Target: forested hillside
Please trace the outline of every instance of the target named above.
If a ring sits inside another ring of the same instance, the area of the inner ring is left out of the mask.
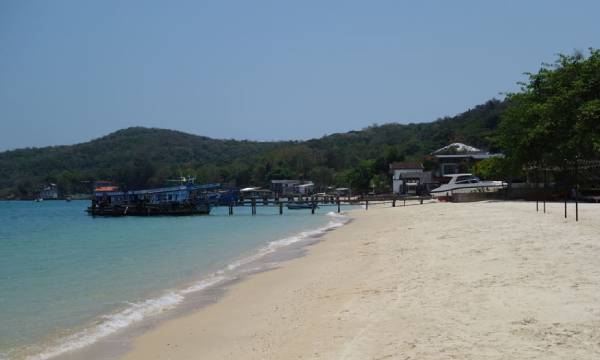
[[[357,189],[365,189],[371,181],[382,187],[386,187],[388,163],[392,161],[418,159],[435,149],[457,141],[484,148],[493,147],[490,139],[498,125],[501,114],[507,106],[505,102],[492,100],[456,116],[444,118],[430,123],[373,125],[362,130],[336,134],[306,141],[263,142],[213,139],[172,130],[141,128],[127,128],[89,142],[74,145],[14,150],[0,153],[0,197],[31,197],[43,182],[56,182],[63,194],[89,192],[89,181],[96,179],[108,179],[131,188],[161,185],[167,180],[182,175],[195,175],[199,182],[221,182],[236,186],[265,185],[270,179],[287,178],[311,179],[319,185],[328,184],[342,186],[350,184]]]

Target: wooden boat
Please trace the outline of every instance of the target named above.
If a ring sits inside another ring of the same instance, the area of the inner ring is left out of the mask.
[[[102,206],[92,205],[86,210],[90,215],[99,216],[142,216],[165,215],[175,216],[196,215],[208,215],[211,209],[208,204],[176,203],[166,204],[146,204],[141,203],[137,204],[126,204],[106,205]]]
[[[118,191],[117,187],[104,185],[95,189],[91,206],[86,210],[88,214],[96,216],[142,216],[165,215],[177,216],[186,215],[208,215],[211,209],[207,191],[218,187],[218,184],[196,185],[191,181],[186,184],[175,186],[160,188],[131,191]]]

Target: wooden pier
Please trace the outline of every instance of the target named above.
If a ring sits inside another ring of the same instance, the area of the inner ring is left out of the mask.
[[[311,214],[315,214],[316,209],[323,207],[332,207],[337,213],[341,212],[342,205],[364,206],[365,210],[374,205],[388,204],[392,207],[401,206],[406,206],[406,201],[418,201],[419,204],[423,204],[423,201],[431,199],[431,196],[395,196],[387,195],[385,196],[378,196],[338,197],[331,196],[319,197],[295,197],[274,199],[256,198],[249,198],[236,201],[226,205],[219,205],[228,207],[228,215],[232,216],[235,212],[234,209],[238,207],[250,207],[251,211],[251,215],[257,215],[257,207],[265,207],[278,208],[278,215],[283,215],[285,207],[292,206],[295,208],[287,211],[310,210]]]

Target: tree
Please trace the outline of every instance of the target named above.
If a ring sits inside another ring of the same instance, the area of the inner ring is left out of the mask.
[[[486,180],[498,180],[507,179],[507,175],[511,172],[508,169],[509,164],[505,158],[497,157],[493,157],[491,158],[485,159],[475,164],[473,168],[473,173],[478,176]]]
[[[350,171],[347,177],[349,183],[352,189],[361,192],[368,192],[371,186],[370,182],[372,178],[375,174],[374,168],[375,162],[374,160],[361,160],[359,164]]]
[[[499,128],[498,141],[506,153],[512,169],[519,169],[528,164],[543,164],[547,166],[562,166],[577,159],[598,159],[600,155],[600,51],[591,49],[587,58],[578,53],[569,56],[561,54],[553,65],[545,65],[535,74],[529,74],[529,81],[522,84],[521,92],[508,95],[509,108],[504,112]]]

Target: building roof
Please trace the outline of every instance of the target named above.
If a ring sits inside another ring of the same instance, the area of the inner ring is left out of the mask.
[[[246,187],[248,188],[243,188],[238,191],[242,192],[247,192],[256,191],[261,189],[261,187]]]
[[[484,153],[482,154],[462,154],[442,155],[434,155],[438,158],[470,158],[474,159],[479,160],[495,157],[504,157],[504,155],[502,154],[494,154]]]
[[[296,184],[302,182],[299,180],[295,180],[286,179],[282,180],[271,180],[271,183],[274,184]]]
[[[431,153],[433,155],[441,154],[472,153],[481,153],[483,150],[461,143],[453,143],[436,150]]]
[[[95,192],[113,192],[118,190],[118,187],[116,186],[99,186],[94,189]]]
[[[389,164],[390,170],[421,170],[423,169],[423,165],[421,163],[413,162],[397,162]]]

